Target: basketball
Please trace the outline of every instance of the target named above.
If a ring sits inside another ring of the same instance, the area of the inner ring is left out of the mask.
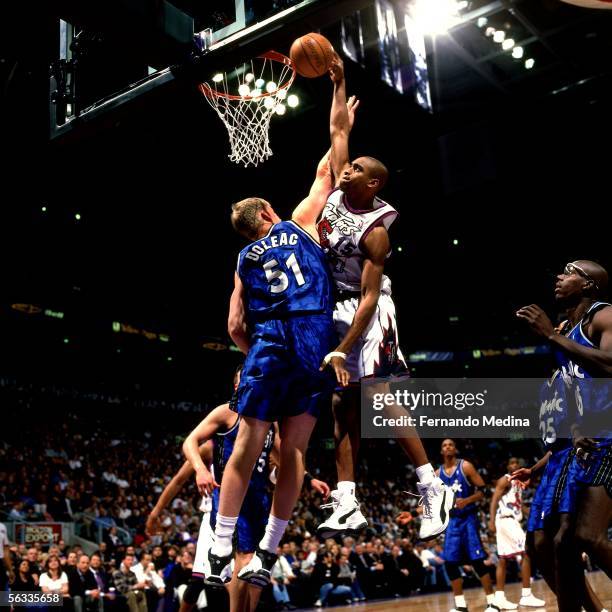
[[[329,40],[320,34],[311,32],[295,40],[292,45],[290,51],[290,57],[294,64],[298,74],[308,78],[313,78],[321,76],[327,72],[333,59],[334,54],[334,50]]]

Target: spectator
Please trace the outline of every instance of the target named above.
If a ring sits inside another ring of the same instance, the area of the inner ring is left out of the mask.
[[[156,573],[152,559],[152,555],[148,553],[143,553],[139,562],[132,567],[132,570],[136,576],[138,583],[145,583],[145,593],[147,600],[147,606],[150,611],[155,611],[161,598],[163,598],[165,591],[165,585],[163,579]]]
[[[352,603],[352,598],[350,586],[339,584],[338,575],[339,577],[339,566],[335,561],[332,551],[325,551],[316,565],[313,574],[313,579],[315,583],[320,585],[319,592],[319,597],[315,604],[316,607],[321,607],[325,605],[330,595],[342,598],[348,603]]]
[[[10,521],[20,522],[25,520],[26,516],[25,512],[23,511],[24,507],[24,503],[21,501],[17,501],[12,505],[12,509],[9,513],[8,517]]]
[[[291,602],[289,593],[287,588],[291,581],[295,580],[295,575],[292,570],[289,562],[282,552],[281,548],[277,549],[278,558],[271,571],[271,575],[273,590],[273,595],[277,605],[277,609],[283,609],[292,610],[296,608]]]
[[[32,547],[27,550],[26,557],[27,562],[28,560],[30,574],[34,580],[35,584],[38,585],[41,572],[41,568],[39,564],[38,565],[39,551],[34,547]]]
[[[83,554],[78,559],[77,565],[74,570],[67,572],[69,585],[69,593],[73,603],[75,612],[88,612],[99,611],[103,610],[101,593],[98,587],[94,576],[90,570],[90,560],[88,556]]]
[[[91,556],[90,563],[90,570],[94,576],[97,585],[102,597],[111,601],[115,600],[115,588],[112,582],[112,578],[105,570],[102,563],[102,559],[99,554],[95,553]]]
[[[119,570],[115,570],[112,577],[117,591],[126,601],[130,612],[147,612],[147,604],[144,590],[145,586],[144,582],[138,582],[135,574],[131,569],[134,561],[134,557],[128,554],[124,558]]]
[[[63,570],[58,555],[50,555],[45,564],[45,570],[40,576],[39,585],[43,593],[59,593],[65,597],[69,597],[69,591],[68,576]]]
[[[179,601],[182,601],[182,596],[191,576],[193,565],[193,556],[186,550],[180,555],[179,562],[174,565],[166,582],[167,589],[172,589],[178,595]]]
[[[23,592],[24,591],[40,591],[39,587],[37,586],[31,573],[29,564],[27,560],[23,559],[17,566],[18,571],[13,582],[10,586],[11,590]]]

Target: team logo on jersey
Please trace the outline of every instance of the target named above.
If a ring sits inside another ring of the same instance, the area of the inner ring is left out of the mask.
[[[329,236],[333,231],[331,223],[325,218],[320,221],[317,227],[318,232],[321,246],[324,249],[329,249],[330,245]]]
[[[324,221],[327,221],[332,230],[337,230],[342,236],[349,236],[358,231],[363,227],[364,221],[362,220],[357,221],[349,214],[339,211],[335,204],[328,203],[324,211]]]

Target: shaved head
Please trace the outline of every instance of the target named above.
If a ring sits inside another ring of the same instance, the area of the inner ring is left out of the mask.
[[[598,293],[601,295],[606,293],[608,285],[608,273],[601,265],[593,261],[587,260],[578,260],[571,262],[585,271],[597,284],[599,289]]]
[[[370,178],[377,179],[379,182],[378,190],[382,189],[385,185],[388,179],[389,173],[387,167],[380,161],[373,157],[365,156],[367,157],[360,158],[364,163]]]

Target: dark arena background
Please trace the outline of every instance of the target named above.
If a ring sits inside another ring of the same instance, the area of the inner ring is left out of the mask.
[[[69,574],[83,554],[100,553],[107,595],[126,554],[135,553],[135,563],[155,563],[139,612],[178,611],[193,562],[201,517],[198,492],[192,477],[162,515],[161,530],[150,536],[144,526],[163,489],[183,463],[182,441],[210,410],[231,398],[233,373],[243,357],[226,332],[237,253],[247,244],[230,226],[230,204],[249,196],[263,196],[284,219],[307,194],[319,159],[329,146],[330,78],[296,78],[289,92],[299,98],[270,120],[271,159],[246,168],[229,160],[228,133],[195,84],[272,48],[287,55],[293,38],[314,30],[326,35],[344,61],[348,93],[361,100],[350,142],[351,156],[372,155],[387,164],[391,176],[381,196],[401,213],[390,232],[393,251],[385,270],[392,280],[402,349],[413,377],[545,378],[555,367],[551,345],[514,315],[520,307],[538,303],[557,325],[563,318],[554,299],[555,281],[567,262],[592,259],[611,271],[610,160],[612,89],[612,11],[551,0],[468,0],[256,1],[120,0],[80,3],[52,0],[44,5],[10,2],[3,6],[0,70],[2,81],[2,291],[0,295],[0,522],[7,526],[7,552],[16,571],[25,558],[31,578],[55,552]],[[353,539],[317,540],[316,527],[329,514],[320,495],[304,488],[281,545],[287,563],[273,571],[275,587],[264,588],[258,610],[349,605],[367,610],[449,611],[455,606],[442,556],[443,537],[426,543],[419,541],[416,499],[403,491],[417,491],[415,470],[394,440],[363,440],[356,481],[368,528]],[[480,509],[481,535],[492,575],[498,559],[495,536],[487,532],[490,496],[512,455],[530,467],[544,454],[537,440],[472,438],[467,434],[456,446],[483,476],[486,486]],[[335,487],[334,426],[331,409],[320,415],[305,462],[311,475]],[[346,555],[362,594],[338,592],[320,602],[326,551],[337,566]],[[235,42],[199,55],[192,34],[211,27],[214,37],[240,15]],[[114,612],[136,608],[121,595],[76,603],[71,577],[66,609]],[[612,583],[587,556],[583,567],[604,608],[612,606]],[[486,601],[471,565],[461,568],[470,612],[485,610]],[[548,611],[559,607],[534,562],[532,589]],[[229,609],[225,594],[206,590],[197,607],[215,612]],[[511,602],[521,598],[519,565],[509,560],[506,593]],[[439,466],[441,438],[423,441],[435,468]],[[526,516],[537,483],[534,479],[523,495]],[[360,544],[367,557],[367,570],[356,567]],[[267,19],[273,20],[254,35],[249,29]],[[0,566],[0,590],[11,590]],[[408,522],[396,519],[405,510],[412,511]]]

